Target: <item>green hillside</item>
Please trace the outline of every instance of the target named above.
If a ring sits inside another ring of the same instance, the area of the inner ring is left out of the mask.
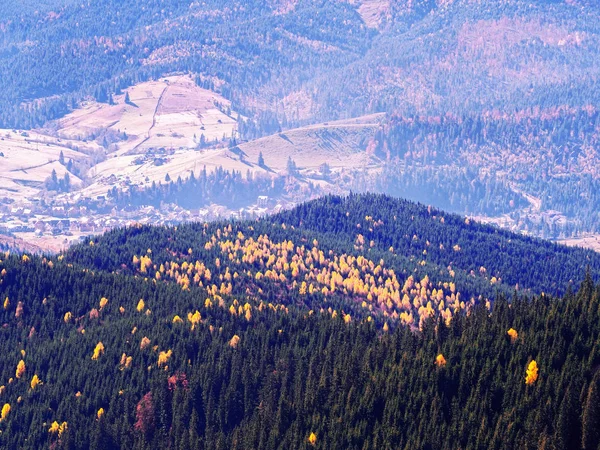
[[[1,329],[0,404],[4,405],[0,427],[2,448],[312,448],[598,448],[598,372],[600,340],[600,289],[593,284],[600,271],[598,254],[564,247],[470,223],[462,218],[408,202],[372,195],[324,198],[270,218],[249,222],[182,225],[176,228],[134,227],[110,232],[52,258],[4,254],[0,267]],[[567,292],[560,299],[552,292]]]

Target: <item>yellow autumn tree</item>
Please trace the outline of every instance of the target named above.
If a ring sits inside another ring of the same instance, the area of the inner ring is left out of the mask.
[[[143,350],[149,346],[151,342],[150,339],[145,336],[144,336],[141,341],[140,345],[140,349]]]
[[[178,323],[182,323],[183,321],[180,316],[177,315],[176,314],[172,320],[173,325],[174,324]]]
[[[72,313],[70,312],[66,312],[63,319],[65,323],[67,323],[71,321],[72,317]]]
[[[147,269],[152,266],[152,261],[150,257],[148,256],[142,256],[139,260],[140,268],[140,272],[143,273],[147,273]]]
[[[138,303],[136,308],[138,312],[142,312],[145,308],[145,303],[143,299],[140,299]]]
[[[240,337],[236,335],[234,335],[231,339],[229,343],[229,345],[230,347],[235,348],[238,346],[240,339]]]
[[[92,359],[93,360],[98,360],[100,356],[104,354],[105,349],[103,344],[102,342],[98,342],[93,352]]]
[[[99,303],[100,310],[101,309],[103,309],[108,303],[108,299],[106,297],[102,297]]]
[[[308,438],[308,440],[309,444],[314,446],[316,444],[317,438],[316,434],[313,432],[311,432]]]
[[[103,417],[105,412],[103,408],[100,408],[97,412],[97,419],[99,420]]]
[[[18,379],[22,377],[26,370],[26,366],[23,360],[20,360],[17,366],[16,371],[16,378]]]
[[[160,367],[166,364],[172,355],[172,350],[167,350],[169,351],[162,351],[159,353],[158,360],[158,366]]]
[[[5,311],[6,310],[9,308],[10,304],[9,298],[7,297],[6,296],[4,303],[3,307],[4,307]]]
[[[123,353],[120,360],[120,365],[119,369],[122,371],[131,367],[132,359],[132,357],[131,356],[127,356],[126,353]]]
[[[526,372],[525,382],[528,386],[529,385],[533,384],[537,380],[539,375],[539,371],[538,366],[535,360],[532,360],[529,364],[527,369]]]
[[[58,422],[56,421],[54,421],[51,425],[48,431],[50,434],[57,434],[60,428],[60,426]]]
[[[34,390],[38,385],[42,384],[42,383],[37,374],[34,374],[30,384],[32,390]]]
[[[518,332],[512,328],[510,328],[507,332],[507,333],[510,338],[512,343],[513,343],[517,340],[518,336]]]
[[[11,408],[10,404],[6,403],[2,408],[0,415],[0,421],[1,421],[5,420],[10,412]]]
[[[436,358],[436,365],[439,367],[443,367],[445,366],[447,362],[443,354],[438,354]]]
[[[192,324],[191,330],[194,330],[195,328],[200,322],[202,318],[200,313],[197,309],[193,314],[190,312],[187,317],[189,322]]]

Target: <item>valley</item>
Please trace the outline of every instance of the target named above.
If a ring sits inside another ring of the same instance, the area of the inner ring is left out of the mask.
[[[378,172],[382,167],[382,161],[365,153],[365,146],[382,124],[386,115],[380,114],[308,126],[249,141],[240,139],[237,126],[244,118],[230,109],[230,103],[215,93],[198,87],[189,76],[174,76],[132,87],[112,99],[112,104],[86,103],[79,109],[42,129],[24,131],[4,130],[0,142],[2,161],[0,168],[0,216],[4,219],[0,230],[48,251],[59,251],[87,236],[134,223],[168,224],[196,220],[212,220],[218,218],[258,216],[278,211],[315,195],[306,190],[310,183],[322,194],[346,191],[332,180],[351,176],[354,171]],[[169,204],[147,205],[123,209],[117,208],[110,196],[112,189],[124,192],[134,189],[145,190],[157,185],[213,173],[217,170],[240,174],[247,178],[288,179],[289,188],[276,198],[258,196],[241,205],[211,203],[195,208],[179,208]],[[68,186],[49,187],[54,176],[56,180],[68,179]],[[292,177],[289,176],[288,160],[293,161],[297,168]]]
[[[259,217],[329,193],[376,192],[407,198],[526,234],[576,245],[595,245],[583,236],[600,234],[600,173],[597,168],[600,123],[596,97],[600,49],[599,11],[584,2],[509,1],[502,9],[483,2],[423,0],[411,2],[357,0],[320,4],[310,1],[236,2],[212,1],[188,4],[146,1],[141,18],[135,0],[117,9],[104,1],[76,8],[72,3],[42,2],[34,12],[5,7],[5,19],[0,22],[0,64],[6,86],[0,96],[0,232],[54,252],[90,235],[136,222],[162,224],[230,217]]]

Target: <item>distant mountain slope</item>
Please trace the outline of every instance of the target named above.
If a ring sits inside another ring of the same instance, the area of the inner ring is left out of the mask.
[[[581,106],[599,101],[595,96],[599,66],[594,62],[600,47],[598,5],[590,2],[548,1],[528,1],[512,0],[503,2],[458,0],[452,1],[393,1],[387,27],[373,40],[373,44],[362,58],[337,71],[335,75],[327,74],[307,89],[318,88],[315,99],[323,99],[322,107],[332,113],[341,107],[334,102],[343,99],[345,108],[355,113],[373,105],[405,114],[417,113],[422,115],[470,112],[494,109],[508,112],[531,107],[547,107],[560,105]],[[342,79],[334,84],[326,84],[325,77]]]
[[[127,85],[177,72],[192,72],[207,86],[217,86],[222,94],[233,102],[235,108],[249,116],[277,118],[283,124],[351,117],[380,111],[423,114],[495,109],[507,111],[535,106],[582,105],[594,100],[599,69],[599,11],[594,2],[512,0],[501,4],[494,1],[385,1],[321,2],[310,0],[291,2],[224,2],[220,0],[192,4],[175,0],[145,2],[104,0],[83,5],[67,4],[59,8],[44,7],[39,14],[13,12],[0,23],[0,61],[5,89],[0,93],[1,127],[30,127],[65,114],[82,96],[93,95],[102,102]]]

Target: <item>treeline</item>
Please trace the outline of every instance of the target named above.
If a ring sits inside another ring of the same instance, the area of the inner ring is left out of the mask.
[[[486,115],[470,114],[459,117],[395,117],[378,132],[368,147],[373,154],[388,161],[391,169],[384,173],[376,184],[380,191],[422,201],[465,214],[469,213],[495,215],[514,213],[519,227],[535,234],[555,238],[572,236],[582,232],[597,232],[600,228],[597,211],[599,206],[597,179],[600,175],[594,163],[597,130],[600,126],[600,114],[594,107],[578,109],[560,108],[545,110],[521,110],[509,115],[497,113]],[[545,220],[531,220],[518,212],[529,205],[523,193],[531,196],[541,204],[539,213],[557,211],[566,216],[567,221],[549,223]]]
[[[131,187],[128,191],[123,191],[113,187],[108,193],[108,198],[112,200],[118,208],[136,207],[149,205],[157,207],[164,203],[172,203],[187,209],[197,209],[213,203],[225,206],[229,208],[237,208],[256,203],[258,196],[263,195],[273,197],[281,195],[285,189],[285,177],[279,177],[253,176],[250,170],[245,176],[239,171],[229,171],[219,167],[207,174],[206,166],[197,177],[192,173],[189,178],[185,179],[170,180],[164,183],[154,183],[148,188]]]
[[[444,166],[421,166],[411,160],[409,164],[391,162],[386,164],[382,172],[377,175],[357,173],[353,176],[351,184],[352,190],[356,192],[377,192],[426,204],[433,205],[437,208],[466,215],[481,215],[496,216],[512,212],[516,209],[527,207],[529,203],[523,196],[513,191],[506,182],[494,174],[481,175],[475,170],[468,167]]]

